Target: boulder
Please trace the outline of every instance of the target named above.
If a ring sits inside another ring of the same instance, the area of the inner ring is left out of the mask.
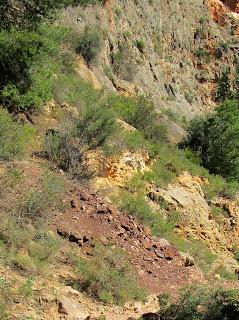
[[[191,255],[187,254],[189,253],[179,252],[181,256],[183,263],[183,265],[187,267],[192,266],[196,263],[194,263],[194,259]]]
[[[143,314],[141,318],[144,320],[160,320],[160,315],[156,313],[145,313],[147,314]]]
[[[89,315],[85,310],[81,304],[71,299],[64,296],[58,299],[58,313],[66,315],[70,317],[70,319],[75,320],[85,320]]]

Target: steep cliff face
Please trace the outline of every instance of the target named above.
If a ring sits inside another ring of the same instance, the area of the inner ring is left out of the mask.
[[[220,0],[197,1],[189,0],[175,1],[163,0],[159,1],[151,0],[132,1],[108,0],[104,6],[88,7],[84,10],[80,7],[69,8],[65,11],[60,19],[60,23],[72,27],[77,33],[82,33],[85,27],[100,28],[103,33],[103,46],[98,61],[92,69],[99,80],[102,84],[112,90],[128,94],[146,93],[152,96],[158,110],[170,109],[189,119],[198,113],[207,111],[215,107],[214,98],[217,82],[223,70],[229,65],[233,66],[236,62],[236,57],[238,53],[238,38],[236,34],[238,22],[237,15],[230,12],[229,8],[236,9],[236,2],[226,1],[227,7]],[[218,56],[218,51],[222,43],[227,43],[227,49]]]

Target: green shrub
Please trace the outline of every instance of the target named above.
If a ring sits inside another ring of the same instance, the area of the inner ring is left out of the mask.
[[[235,100],[229,101],[226,101],[218,108],[216,113],[204,118],[199,118],[194,120],[188,130],[188,135],[182,146],[189,147],[201,157],[203,165],[215,174],[219,174],[230,180],[239,180],[239,136],[238,132],[239,120],[239,102]]]
[[[141,39],[137,39],[139,40],[136,40],[135,44],[138,49],[141,53],[143,53],[145,48],[145,42]]]
[[[45,25],[41,25],[35,31],[17,30],[13,29],[10,31],[0,30],[0,71],[1,75],[0,84],[0,103],[11,109],[20,109],[25,110],[31,108],[40,106],[52,97],[53,84],[55,80],[55,75],[60,67],[60,63],[56,62],[61,60],[56,58],[60,55],[60,45],[62,41],[66,36],[68,32],[64,28]]]
[[[89,65],[93,63],[98,55],[101,49],[101,35],[100,30],[95,29],[97,28],[92,28],[86,27],[86,28],[83,35],[82,35],[78,41],[76,48],[77,53],[82,55],[85,60]]]
[[[216,94],[216,100],[222,102],[226,99],[231,99],[233,96],[231,89],[231,85],[229,77],[229,71],[228,69],[224,71],[218,81],[218,86]]]
[[[48,264],[56,255],[60,246],[59,240],[46,230],[45,231],[40,223],[37,227],[30,224],[21,223],[21,225],[18,224],[15,219],[5,213],[5,215],[1,216],[0,229],[0,254],[1,252],[0,264],[5,265],[14,266],[28,274],[33,275],[42,271],[43,271]]]
[[[167,131],[166,126],[162,122],[159,115],[155,109],[154,105],[152,101],[149,97],[140,97],[137,101],[137,106],[134,114],[129,122],[132,125],[144,133],[146,139],[152,140],[153,142],[160,143],[167,141]]]
[[[217,256],[213,253],[211,251],[208,247],[202,240],[191,239],[185,243],[186,250],[193,256],[196,265],[206,274],[210,271],[211,267],[215,260],[216,260]]]
[[[221,276],[221,278],[222,278],[227,280],[234,281],[238,280],[236,273],[231,271],[227,266],[221,265],[216,269],[213,271]]]
[[[93,250],[92,258],[88,259],[83,258],[77,261],[77,268],[80,278],[80,286],[82,290],[85,290],[93,296],[104,302],[109,303],[123,304],[128,301],[137,300],[143,300],[146,298],[146,294],[145,290],[138,287],[136,277],[136,273],[132,269],[125,256],[120,249],[109,246],[105,247],[96,243],[96,246]]]
[[[194,100],[194,97],[190,91],[185,91],[184,95],[186,100],[189,104],[192,104]]]
[[[80,5],[84,7],[86,6],[93,5],[97,4],[98,3],[102,5],[104,4],[105,0],[69,0],[72,5]]]
[[[83,175],[86,168],[83,168],[84,155],[87,150],[91,150],[103,145],[113,133],[115,129],[115,118],[108,106],[109,105],[104,104],[93,107],[90,106],[82,112],[78,119],[72,121],[70,128],[64,132],[60,133],[53,131],[48,133],[45,140],[45,146],[47,154],[50,160],[54,162],[63,169],[68,171],[77,176]]]
[[[49,0],[43,0],[40,2],[37,0],[30,0],[32,1],[24,0],[17,0],[13,3],[10,1],[2,1],[0,5],[0,27],[6,29],[11,29],[12,27],[23,28],[34,28],[42,21],[46,19],[52,19],[57,11],[61,8],[66,5],[72,4],[73,0],[57,0],[53,1]]]
[[[27,278],[24,283],[20,286],[19,291],[20,295],[25,297],[28,298],[26,297],[31,297],[33,294],[33,279],[31,278]]]
[[[232,251],[234,255],[234,257],[238,262],[239,260],[239,248],[237,246],[233,246]]]
[[[4,303],[0,302],[0,318],[3,320],[8,320],[10,319],[8,313],[7,314],[7,309]]]
[[[21,157],[25,151],[27,142],[31,141],[34,131],[33,129],[26,125],[22,126],[16,123],[13,119],[11,115],[5,110],[0,108],[0,137],[1,135],[0,144],[0,160],[10,160]]]
[[[195,53],[198,58],[201,59],[206,59],[208,57],[208,53],[204,48],[200,47],[196,50],[196,51]]]
[[[200,320],[216,320],[237,319],[239,315],[239,293],[237,289],[232,289],[228,290],[222,289],[217,289],[210,287],[190,287],[183,290],[178,301],[171,304],[160,312],[160,319],[165,320],[193,320],[191,319]]]

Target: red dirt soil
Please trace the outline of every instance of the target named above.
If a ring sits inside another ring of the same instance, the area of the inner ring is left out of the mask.
[[[128,253],[130,263],[137,269],[140,283],[152,293],[167,292],[173,294],[180,288],[186,284],[201,279],[201,274],[192,266],[186,266],[178,250],[164,239],[157,237],[151,235],[149,229],[142,226],[136,222],[135,218],[127,214],[122,213],[109,203],[103,201],[100,197],[84,188],[75,187],[71,192],[71,209],[55,219],[54,226],[58,234],[72,242],[76,242],[86,254],[90,254],[95,241],[100,241],[105,244],[110,243],[118,246],[122,248]]]

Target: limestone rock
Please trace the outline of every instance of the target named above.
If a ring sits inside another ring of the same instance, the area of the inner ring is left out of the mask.
[[[61,315],[62,314],[69,316],[71,320],[85,320],[89,315],[85,310],[81,304],[71,299],[64,296],[62,296],[62,297],[58,299],[58,311]]]

